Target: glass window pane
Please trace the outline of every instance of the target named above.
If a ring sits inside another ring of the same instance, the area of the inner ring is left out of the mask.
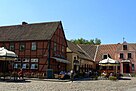
[[[22,43],[20,45],[20,51],[24,51],[25,49],[25,45],[26,44]]]
[[[131,53],[128,53],[128,58],[131,58]]]
[[[31,50],[36,50],[36,42],[32,42]]]
[[[14,49],[14,43],[10,43],[10,48],[9,49],[14,51],[15,47]]]
[[[38,69],[38,64],[31,64],[31,69]]]
[[[135,65],[133,63],[132,65],[132,71],[136,70],[135,69]]]

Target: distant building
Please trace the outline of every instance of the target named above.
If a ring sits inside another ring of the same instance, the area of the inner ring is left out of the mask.
[[[124,42],[122,44],[118,43],[120,44],[113,44],[99,45],[97,54],[95,62],[96,62],[98,69],[99,67],[99,61],[100,61],[107,58],[108,57],[109,57],[120,62],[120,66],[118,66],[118,71],[119,69],[120,73],[124,74],[125,73],[136,73],[136,44]],[[114,70],[114,67],[109,67],[109,68],[111,71]],[[102,69],[105,69],[106,70],[104,66]]]
[[[95,69],[101,72],[104,72],[102,71],[106,70],[106,72],[108,67],[108,72],[114,72],[116,71],[114,66],[104,67],[106,66],[100,66],[99,63],[101,60],[106,59],[109,57],[110,58],[114,60],[120,61],[118,62],[120,63],[117,67],[118,70],[117,71],[122,74],[131,73],[136,73],[136,44],[134,43],[129,43],[125,42],[116,44],[106,44],[96,45],[84,44],[80,44],[76,45],[69,42],[68,43],[69,52],[68,50],[67,54],[68,60],[69,60],[72,62],[70,63],[74,62],[75,58],[77,60],[82,60],[82,61],[79,61],[80,65],[80,70],[84,69],[85,68],[86,70],[87,66],[87,65],[91,65],[91,68],[97,68]],[[68,64],[70,65],[73,66],[71,65],[73,64]],[[86,60],[84,61],[82,59]],[[69,67],[71,66],[67,66]],[[74,66],[73,67],[74,69]]]
[[[95,62],[94,62],[92,57],[83,50],[82,47],[84,45],[77,45],[69,41],[67,41],[68,46],[67,51],[67,59],[72,63],[67,65],[67,70],[70,71],[70,70],[74,70],[74,72],[78,73],[89,72],[90,70],[94,70],[95,68]],[[94,50],[97,48],[94,46],[95,47]],[[85,48],[87,48],[86,46]],[[95,54],[95,51],[94,52]]]
[[[43,73],[45,74],[47,69],[53,69],[54,74],[55,73],[59,73],[61,70],[66,71],[66,65],[70,62],[66,60],[66,52],[67,44],[65,36],[63,29],[62,23],[59,21],[55,22],[51,22],[39,23],[29,24],[25,22],[22,22],[22,25],[5,26],[1,26],[0,29],[0,47],[4,47],[10,50],[15,52],[18,56],[18,60],[15,63],[14,68],[16,69],[23,68],[24,72],[35,73]]]

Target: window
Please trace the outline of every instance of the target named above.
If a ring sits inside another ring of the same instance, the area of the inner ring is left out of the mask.
[[[133,63],[132,65],[132,71],[136,70],[135,69],[135,65]]]
[[[17,64],[14,64],[14,68],[17,68]]]
[[[31,69],[38,69],[38,64],[31,64]]]
[[[54,49],[55,53],[57,49],[57,44],[55,42],[54,44]]]
[[[10,43],[9,49],[13,51],[15,50],[15,48],[14,43]]]
[[[66,52],[65,51],[65,47],[63,45],[62,47],[62,53]]]
[[[18,58],[17,61],[20,62],[21,62],[21,58]]]
[[[123,59],[124,57],[123,53],[120,53],[120,59]]]
[[[25,62],[29,62],[29,59],[27,58],[25,58],[21,61]]]
[[[34,58],[36,59],[31,59],[31,62],[38,62],[38,59]]]
[[[132,58],[131,53],[128,53],[128,59],[131,58]]]
[[[36,50],[37,46],[36,48],[36,42],[32,42],[31,50]]]
[[[21,68],[21,64],[20,63],[18,64],[14,64],[14,68],[16,68],[20,69]]]
[[[25,49],[25,44],[24,43],[20,43],[20,51],[24,51]]]
[[[103,55],[103,59],[107,59],[108,57],[107,53],[106,55]]]
[[[127,50],[127,45],[123,45],[123,50]]]
[[[76,60],[76,57],[74,57],[74,60]]]
[[[29,64],[23,64],[22,67],[24,69],[29,69]]]

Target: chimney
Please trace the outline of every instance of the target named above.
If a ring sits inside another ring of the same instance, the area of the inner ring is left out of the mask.
[[[26,22],[22,22],[22,26],[23,25],[29,24]]]

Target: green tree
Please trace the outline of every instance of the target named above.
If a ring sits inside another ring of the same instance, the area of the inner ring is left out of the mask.
[[[94,39],[90,39],[89,43],[91,44],[95,44]]]
[[[95,43],[96,45],[100,45],[101,44],[101,40],[97,38],[95,38]]]
[[[101,44],[101,40],[97,38],[88,40],[81,38],[77,39],[75,39],[69,40],[72,42],[76,44],[89,44],[100,45]]]

